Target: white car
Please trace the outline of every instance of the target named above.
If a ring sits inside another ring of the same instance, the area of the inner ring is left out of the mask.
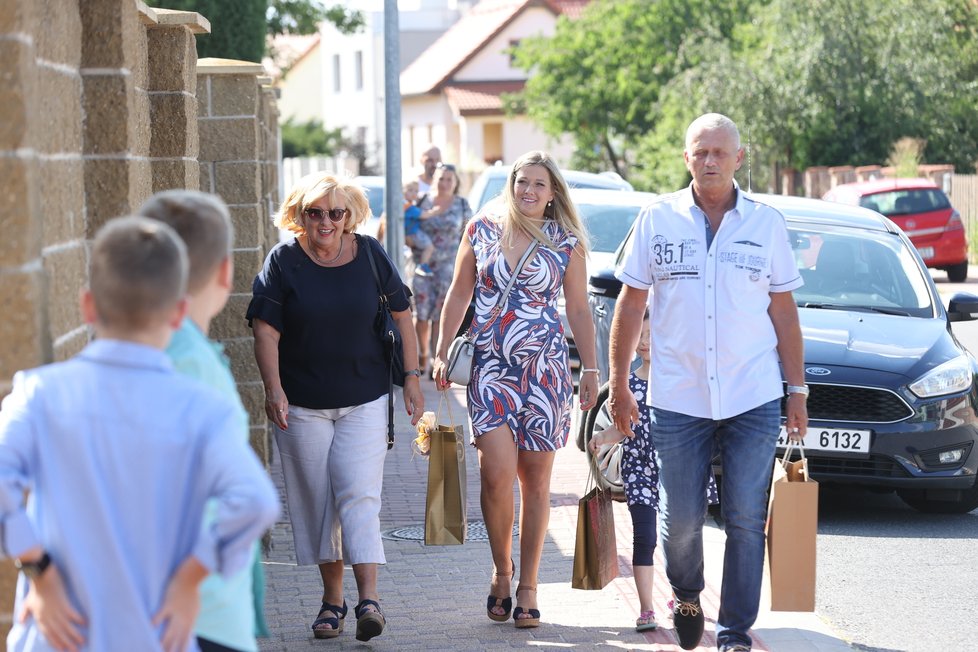
[[[487,202],[501,194],[512,166],[505,166],[497,164],[484,170],[475,181],[467,197],[473,212],[478,212]],[[633,191],[633,187],[619,175],[613,172],[594,173],[571,170],[561,170],[562,175],[570,188],[585,188],[604,189],[622,191]]]
[[[572,188],[569,196],[577,208],[585,228],[589,235],[591,247],[587,262],[587,273],[588,279],[596,271],[613,265],[616,251],[629,232],[641,209],[653,201],[658,196],[653,193],[635,191],[607,190]],[[558,307],[560,316],[570,348],[571,369],[576,372],[580,367],[579,355],[566,319],[563,295],[560,296]],[[576,383],[577,374],[573,375]]]

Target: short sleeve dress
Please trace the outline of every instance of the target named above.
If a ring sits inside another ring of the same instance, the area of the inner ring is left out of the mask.
[[[467,393],[473,436],[477,437],[505,424],[510,426],[519,450],[554,451],[565,445],[569,434],[573,387],[569,363],[568,346],[557,309],[557,302],[567,267],[578,239],[551,220],[544,222],[543,231],[551,240],[553,247],[540,246],[523,267],[501,313],[486,326],[491,312],[510,279],[511,271],[501,249],[502,223],[484,213],[469,222],[466,232],[476,258],[477,277],[475,289],[476,310],[471,328],[476,334],[472,377]]]
[[[434,273],[428,276],[411,276],[410,280],[415,308],[416,318],[420,320],[437,320],[452,280],[455,260],[464,225],[473,215],[466,198],[455,197],[449,210],[443,214],[421,220],[420,230],[431,238],[434,249],[428,264]],[[428,210],[433,206],[429,197],[421,203],[421,210]],[[412,250],[412,257],[417,258],[421,252]]]

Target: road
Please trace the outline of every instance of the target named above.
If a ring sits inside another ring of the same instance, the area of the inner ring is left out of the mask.
[[[978,614],[978,509],[966,515],[924,515],[905,506],[895,495],[825,489],[820,494],[817,613],[831,624],[857,650],[876,652],[942,652],[973,648]],[[968,283],[950,284],[942,272],[933,272],[945,305],[954,293],[964,291],[978,295],[978,267],[972,267]],[[978,354],[978,321],[953,324],[952,330],[966,347]]]

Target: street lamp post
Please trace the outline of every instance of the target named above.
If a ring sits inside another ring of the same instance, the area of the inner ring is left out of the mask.
[[[399,28],[397,0],[385,0],[384,7],[385,141],[385,171],[386,181],[385,204],[386,224],[385,245],[388,253],[398,269],[403,271],[404,262],[403,257],[404,236],[403,227],[403,207],[401,189],[401,161],[400,146],[401,140],[399,74]]]

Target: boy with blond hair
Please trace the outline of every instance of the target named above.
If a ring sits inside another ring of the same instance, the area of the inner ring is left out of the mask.
[[[22,571],[17,584],[14,625],[8,637],[8,650],[197,650],[193,627],[199,605],[198,584],[212,571],[229,577],[248,566],[254,542],[275,519],[280,508],[276,491],[250,447],[236,436],[239,416],[233,403],[205,385],[176,373],[163,351],[186,312],[186,249],[172,228],[141,216],[111,220],[96,236],[90,255],[89,288],[82,292],[81,313],[98,337],[71,360],[17,373],[0,412],[0,553],[13,558]],[[201,526],[207,502],[214,515],[205,527]]]
[[[174,229],[186,246],[189,260],[188,293],[188,312],[165,350],[178,371],[208,384],[234,403],[239,427],[235,435],[241,442],[248,442],[248,416],[242,404],[222,345],[208,338],[209,324],[226,304],[233,285],[233,228],[228,208],[219,196],[192,190],[168,190],[155,194],[139,210],[140,214],[161,221]],[[212,574],[200,586],[201,606],[195,629],[202,652],[232,650],[238,652],[258,652],[257,635],[267,635],[263,611],[263,574],[260,563],[260,550],[256,542],[251,566],[228,578]]]

